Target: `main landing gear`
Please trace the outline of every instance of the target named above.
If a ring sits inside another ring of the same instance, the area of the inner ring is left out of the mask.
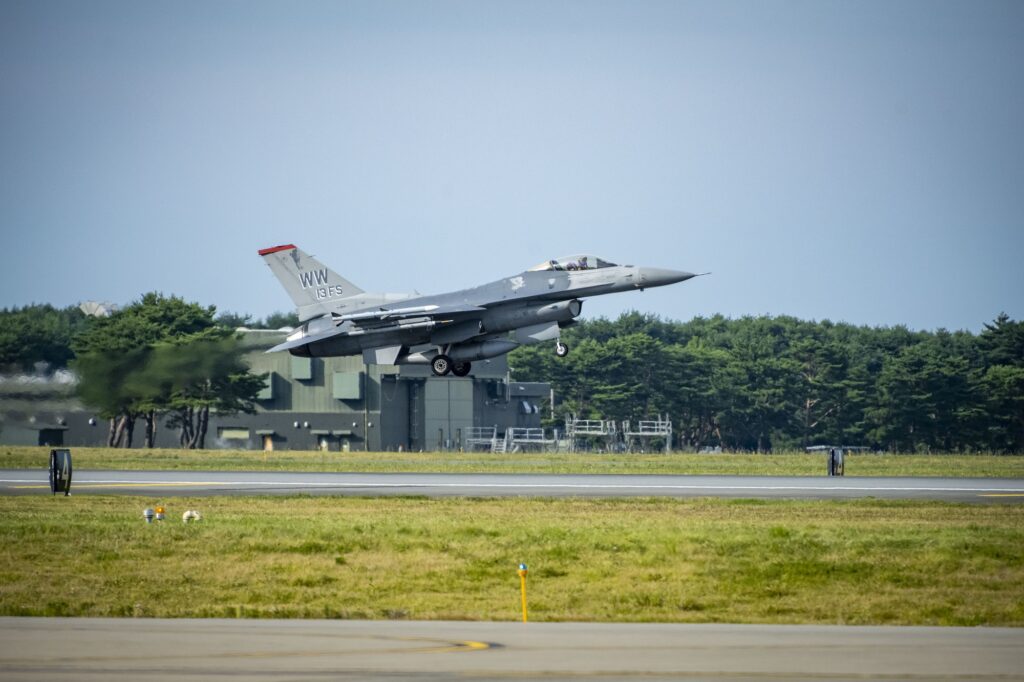
[[[438,376],[443,376],[448,374],[451,370],[451,366],[452,364],[450,358],[446,355],[440,354],[431,359],[431,368],[433,373]]]
[[[446,353],[441,353],[432,358],[430,364],[432,372],[435,376],[444,376],[451,374],[457,377],[465,377],[470,373],[471,367],[471,362],[467,361],[453,361]],[[566,357],[569,353],[569,346],[560,340],[557,340],[555,347],[555,353],[560,358]]]
[[[431,369],[434,375],[439,376],[444,376],[450,373],[458,377],[464,377],[468,375],[471,369],[471,363],[467,361],[463,362],[453,361],[446,354],[439,354],[432,359],[431,364]]]

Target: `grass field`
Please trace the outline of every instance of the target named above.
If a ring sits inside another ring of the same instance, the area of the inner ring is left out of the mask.
[[[743,454],[589,454],[515,453],[492,455],[488,453],[356,453],[301,451],[204,450],[72,448],[75,467],[81,469],[148,469],[386,472],[656,474],[824,475],[825,454],[792,453],[767,455]],[[1024,456],[966,455],[886,455],[858,453],[846,456],[846,474],[854,476],[940,476],[1024,478]],[[37,447],[0,446],[0,469],[46,468],[49,449]]]
[[[1024,505],[962,505],[881,501],[779,502],[707,500],[501,500],[392,498],[218,497],[167,500],[169,521],[147,526],[140,511],[162,500],[112,496],[0,498],[0,615],[74,616],[265,617],[459,619],[513,620],[519,617],[518,562],[529,563],[530,619],[540,621],[613,621],[985,625],[1024,626]],[[198,508],[204,520],[188,526],[180,521],[183,509]]]

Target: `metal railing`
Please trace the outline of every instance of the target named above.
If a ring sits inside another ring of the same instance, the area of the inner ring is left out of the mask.
[[[623,433],[627,436],[669,436],[672,432],[672,424],[670,420],[659,420],[644,420],[638,421],[635,430],[628,420],[623,422]]]
[[[556,441],[552,438],[548,438],[543,428],[510,427],[506,433],[506,440],[507,448],[513,452],[518,452],[524,450],[525,448],[540,449],[553,445]]]
[[[638,447],[643,451],[646,439],[655,438],[664,438],[664,451],[667,455],[671,451],[672,423],[666,414],[663,418],[660,414],[655,420],[639,420],[634,427],[629,420],[623,422],[622,431],[625,438],[627,449],[632,451]]]
[[[613,436],[617,431],[616,423],[612,420],[603,420],[580,419],[576,417],[572,415],[565,421],[567,437],[582,436]]]
[[[570,452],[575,452],[582,444],[585,448],[595,439],[604,439],[603,449],[613,448],[618,436],[618,429],[615,420],[595,419],[580,419],[573,413],[567,417],[565,424],[565,434]]]
[[[473,450],[479,448],[486,448],[495,451],[497,440],[497,426],[490,426],[488,427],[470,427],[466,429],[465,445],[468,450]]]
[[[571,451],[576,451],[578,448],[592,446],[595,439],[603,439],[603,447],[607,451],[614,451],[644,449],[649,439],[664,439],[664,452],[670,452],[673,428],[671,420],[665,415],[659,415],[654,419],[646,419],[635,422],[626,419],[619,426],[615,421],[602,419],[595,420],[578,418],[571,414],[566,420],[566,436]]]

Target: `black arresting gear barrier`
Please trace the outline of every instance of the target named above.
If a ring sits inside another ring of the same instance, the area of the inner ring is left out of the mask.
[[[816,445],[805,448],[809,452],[815,452],[822,451],[826,453],[827,457],[826,476],[844,476],[845,471],[845,454],[852,452],[869,450],[867,446],[833,445]]]
[[[70,450],[66,449],[51,449],[50,454],[49,477],[50,486],[53,496],[62,491],[65,495],[69,497],[72,477],[72,459]]]

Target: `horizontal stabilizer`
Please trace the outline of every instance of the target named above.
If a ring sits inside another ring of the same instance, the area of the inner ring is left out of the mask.
[[[266,353],[270,353],[288,350],[304,346],[308,344],[328,339],[343,333],[343,331],[335,327],[313,334],[305,335],[290,339],[269,349]]]

